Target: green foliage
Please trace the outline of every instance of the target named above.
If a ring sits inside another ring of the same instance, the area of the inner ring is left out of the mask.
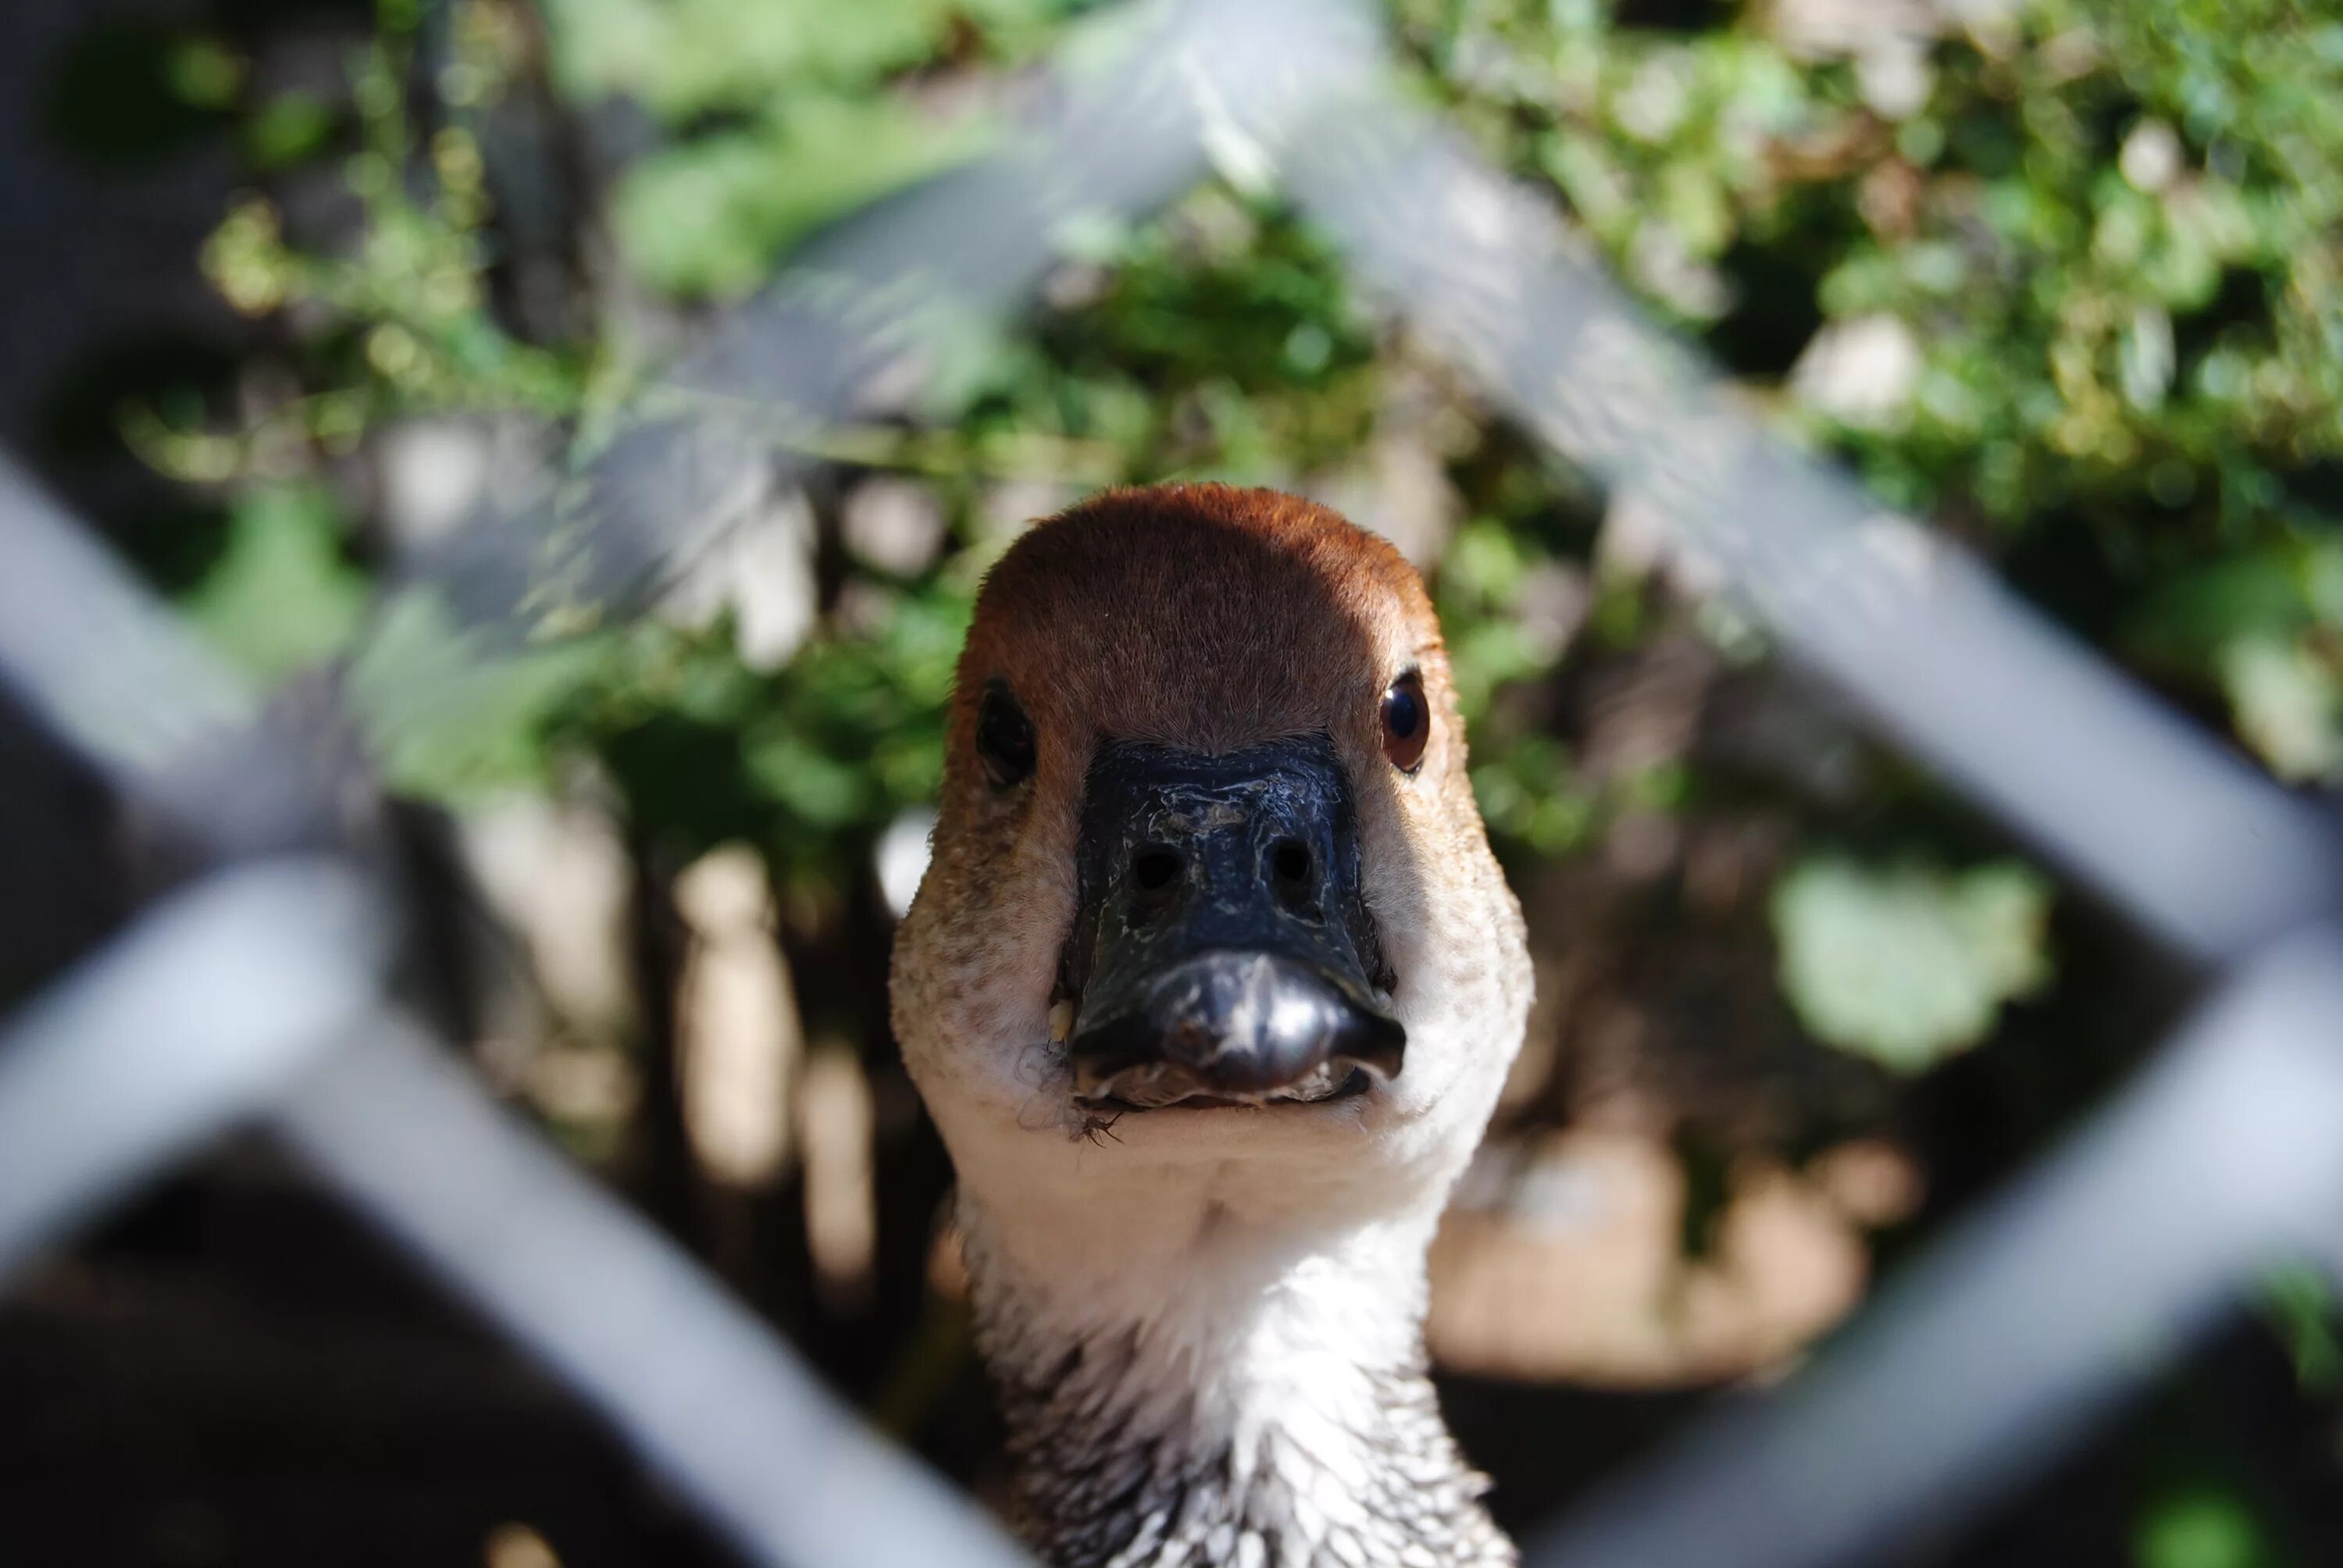
[[[2331,473],[2343,454],[2343,284],[2331,243],[2343,196],[2343,20],[2292,0],[2112,5],[2098,0],[2031,0],[1953,30],[1911,66],[1917,91],[1886,89],[1865,70],[1800,58],[1758,15],[1692,37],[1616,29],[1599,4],[1510,0],[1466,8],[1403,0],[1403,28],[1437,94],[1514,168],[1554,184],[1632,282],[1761,380],[1781,376],[1819,320],[1885,324],[1909,347],[1909,368],[1887,367],[1876,399],[1835,399],[1813,378],[1797,388],[1804,420],[1845,447],[1889,500],[1964,525],[1990,544],[2051,530],[2082,532],[2102,574],[2095,613],[2193,584],[2245,549],[2330,548],[2338,538]],[[2246,740],[2291,778],[2333,778],[2342,747],[2330,652],[2278,626],[2246,629],[2170,672],[2226,696]]]
[[[548,0],[557,85],[581,104],[620,94],[642,105],[670,128],[671,142],[628,168],[612,197],[612,226],[632,267],[658,288],[686,297],[745,293],[768,274],[776,257],[812,228],[982,148],[977,129],[884,89],[891,77],[990,40],[1005,50],[1037,37],[1054,7],[1040,0],[897,0],[889,4],[808,5],[754,0]]]
[[[272,99],[255,113],[244,136],[246,152],[257,167],[271,168],[293,166],[323,151],[337,125],[331,106],[313,94],[293,89]]]
[[[1878,869],[1833,857],[1816,857],[1798,865],[1776,888],[1773,910],[1785,990],[1815,1037],[1906,1073],[1921,1070],[1987,1034],[2001,1003],[2040,987],[2050,972],[2044,939],[2050,893],[2038,875],[2016,864],[1989,865],[1955,875],[1911,863]]]
[[[983,35],[1033,38],[1037,26],[1061,7],[1039,0],[900,0],[864,5],[811,5],[739,0],[546,0],[547,21],[555,46],[555,80],[567,94],[583,101],[619,93],[634,98],[671,124],[683,124],[722,110],[758,111],[794,89],[811,87],[861,93],[950,49],[964,28]]]
[[[612,224],[628,262],[646,280],[674,295],[692,297],[743,294],[767,276],[776,256],[816,226],[980,149],[983,139],[966,127],[946,133],[893,99],[826,96],[762,117],[749,128],[701,135],[646,157],[630,167],[613,195]]]
[[[542,782],[546,773],[546,738],[557,706],[570,699],[605,657],[598,638],[576,638],[545,648],[511,648],[501,639],[508,634],[467,630],[432,593],[411,589],[389,598],[349,667],[347,686],[352,710],[387,780],[396,789],[422,799],[460,805],[514,784]]]
[[[2298,1384],[2307,1391],[2328,1395],[2343,1388],[2343,1339],[2338,1339],[2337,1302],[2329,1273],[2314,1264],[2294,1264],[2273,1271],[2265,1281],[2261,1298],[2266,1315],[2283,1341],[2293,1362]]]
[[[2185,668],[2208,668],[2217,673],[2241,736],[2283,779],[2332,783],[2343,779],[2343,538],[2291,532],[2239,552],[2177,582],[2150,600],[2137,619],[2132,643],[2142,658]]]
[[[1031,337],[1001,343],[981,372],[958,382],[959,406],[944,405],[983,469],[983,452],[1039,437],[1079,453],[1078,482],[1093,484],[1207,476],[1283,483],[1354,454],[1373,427],[1380,381],[1377,336],[1357,307],[1326,247],[1282,210],[1211,186],[1135,233],[1101,227],[1076,236],[1093,268],[1087,295],[1036,322]]]
[[[88,163],[150,162],[207,136],[252,176],[200,257],[221,297],[272,331],[234,416],[180,398],[126,410],[128,438],[156,467],[226,498],[227,534],[186,606],[209,636],[264,679],[339,658],[355,716],[396,787],[454,809],[589,765],[610,781],[630,833],[685,854],[744,839],[768,856],[790,909],[833,909],[890,822],[933,799],[953,663],[978,579],[1025,517],[1104,485],[1211,475],[1379,502],[1396,446],[1438,489],[1428,564],[1472,736],[1472,781],[1493,836],[1528,890],[1541,860],[1601,854],[1615,822],[1672,816],[1790,857],[1769,905],[1782,990],[1815,1040],[1907,1075],[1988,1039],[2008,1003],[2049,983],[2047,884],[1914,828],[1860,862],[1809,847],[1845,829],[1875,840],[1926,786],[1884,769],[1811,790],[1710,761],[1692,740],[1621,763],[1597,755],[1603,681],[1686,628],[1665,590],[1604,543],[1605,502],[1359,305],[1328,247],[1273,196],[1211,183],[1141,225],[1070,214],[1045,309],[1019,323],[943,321],[914,419],[803,436],[826,467],[813,630],[780,668],[751,668],[726,624],[689,631],[651,619],[572,640],[489,639],[411,589],[366,613],[370,444],[400,420],[511,409],[590,443],[639,376],[643,346],[682,338],[705,302],[747,294],[820,226],[994,144],[993,84],[1061,41],[1080,0],[447,0],[426,53],[420,0],[387,0],[343,95],[315,82],[273,95],[236,46],[203,32],[110,31],[75,49],[43,122]],[[1971,8],[1923,46],[1813,45],[1780,35],[1787,5],[1724,6],[1698,31],[1623,28],[1602,0],[1389,0],[1413,88],[1572,216],[1647,302],[1709,348],[1792,437],[1855,464],[1878,493],[1996,560],[2038,605],[2207,714],[2288,781],[2343,783],[2343,21],[2289,0],[2036,0]],[[588,176],[563,255],[576,290],[552,329],[514,305],[518,238],[548,210],[491,160],[517,123],[629,157]],[[2133,1543],[2138,1568],[2278,1568],[2269,1532],[2235,1492],[2193,1484],[2155,1498]],[[933,558],[865,558],[831,502],[875,471],[916,477],[942,516]],[[2310,1389],[2343,1376],[2327,1292],[2306,1274],[2276,1281],[2266,1302]],[[1700,889],[1644,882],[1665,919],[1762,952],[1731,864]],[[339,177],[357,217],[331,240],[295,237],[319,186]],[[1751,991],[1715,999],[1720,1030],[1770,999]]]
[[[853,874],[856,859],[900,810],[931,801],[940,781],[942,716],[968,616],[966,593],[930,583],[871,608],[877,621],[869,637],[819,639],[778,673],[761,676],[741,666],[721,635],[684,634],[650,624],[628,631],[611,677],[583,689],[564,719],[563,733],[604,757],[637,809],[695,850],[739,838],[758,844],[793,879],[832,884]]]
[[[2162,682],[2226,707],[2238,738],[2288,779],[2343,779],[2343,547],[2333,478],[2343,454],[2343,296],[2328,240],[2343,206],[2343,26],[2303,5],[2036,0],[1955,26],[1892,72],[1865,49],[1798,45],[1759,6],[1689,34],[1624,29],[1597,0],[1395,0],[1396,30],[1420,87],[1522,177],[1552,190],[1647,299],[1705,341],[1794,433],[1848,457],[1885,497],[2005,557],[2029,593]],[[1453,518],[1432,574],[1473,739],[1473,781],[1494,834],[1517,861],[1595,848],[1625,814],[1699,815],[1746,787],[1676,756],[1585,778],[1558,727],[1574,681],[1681,623],[1639,571],[1591,561],[1604,504],[1359,308],[1325,246],[1272,197],[1210,185],[1146,225],[1071,216],[1049,307],[1026,324],[944,322],[919,426],[836,429],[806,438],[817,456],[920,477],[946,519],[938,559],[882,571],[845,552],[803,651],[778,672],[751,671],[714,632],[637,628],[581,649],[504,649],[468,685],[451,628],[428,604],[401,603],[356,632],[339,520],[314,510],[274,532],[243,518],[196,608],[273,672],[353,646],[370,728],[407,788],[458,800],[576,751],[599,758],[643,821],[697,841],[748,834],[799,876],[836,883],[894,813],[929,795],[952,646],[978,578],[1022,516],[1101,485],[1207,475],[1377,498],[1385,444],[1403,437],[1434,467]],[[262,186],[226,215],[203,265],[233,306],[290,323],[304,388],[238,430],[134,410],[131,434],[159,467],[264,502],[411,414],[517,407],[589,430],[633,377],[631,334],[597,325],[569,342],[531,338],[491,286],[505,235],[475,127],[535,73],[576,114],[631,101],[650,139],[599,194],[627,286],[591,300],[586,322],[630,322],[632,289],[679,306],[748,291],[811,228],[988,145],[968,88],[1062,40],[1071,0],[902,0],[840,6],[768,0],[543,0],[543,55],[506,0],[462,0],[448,12],[452,55],[417,101],[412,9],[385,9],[380,45],[359,59],[347,99],[256,96],[240,55],[200,35],[138,55],[192,122],[232,125]],[[1936,873],[1922,838],[1876,869],[1812,859],[1782,882],[1774,910],[1785,986],[1817,1035],[1909,1071],[1984,1036],[2004,1001],[2045,982],[2045,892],[2016,869]],[[363,216],[350,243],[321,252],[287,243],[266,179],[337,156]],[[1824,327],[1871,355],[1851,394],[1815,336]],[[1869,810],[1908,784],[1874,785],[1799,818]]]
[[[191,618],[220,649],[261,680],[276,679],[328,658],[345,647],[358,623],[367,594],[363,579],[339,558],[340,518],[328,495],[315,486],[291,486],[250,490],[232,508],[226,550],[184,603]]]
[[[2197,1485],[2161,1498],[2146,1514],[2138,1529],[2133,1555],[2138,1568],[2278,1568],[2284,1560],[2274,1551],[2253,1511],[2243,1499],[2232,1492]]]

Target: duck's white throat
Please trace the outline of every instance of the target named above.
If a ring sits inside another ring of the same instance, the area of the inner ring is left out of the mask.
[[[960,1208],[982,1354],[1000,1388],[1018,1474],[1019,1522],[1036,1547],[1061,1568],[1493,1568],[1515,1559],[1477,1501],[1486,1483],[1464,1464],[1441,1419],[1423,1366],[1424,1260],[1437,1206],[1332,1228],[1264,1205],[1213,1198],[1215,1172],[1157,1171],[1156,1202],[1098,1204],[1079,1192],[1020,1193],[1013,1207],[989,1208],[981,1195],[963,1193]]]

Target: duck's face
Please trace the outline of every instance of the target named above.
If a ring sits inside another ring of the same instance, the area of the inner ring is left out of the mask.
[[[1465,774],[1464,739],[1436,621],[1419,578],[1391,547],[1319,508],[1272,492],[1186,487],[1111,494],[1035,528],[987,579],[960,667],[933,861],[897,943],[894,1019],[910,1068],[951,1149],[964,1185],[979,1197],[1141,1173],[1204,1172],[1272,1204],[1333,1190],[1354,1194],[1371,1213],[1383,1194],[1441,1190],[1471,1151],[1522,1034],[1529,986],[1517,910],[1489,850]]]

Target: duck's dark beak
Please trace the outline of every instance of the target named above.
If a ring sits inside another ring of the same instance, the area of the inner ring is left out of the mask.
[[[1327,738],[1318,735],[1214,758],[1131,741],[1102,745],[1086,780],[1078,852],[1079,903],[1061,967],[1061,991],[1075,1007],[1068,1049],[1079,1098],[1131,1107],[1335,1099],[1400,1073],[1405,1031],[1385,1009],[1391,983],[1361,891],[1354,810],[1347,781]]]

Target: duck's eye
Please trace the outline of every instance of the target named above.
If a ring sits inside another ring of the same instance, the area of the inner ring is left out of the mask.
[[[1031,724],[1006,686],[997,681],[988,686],[980,704],[975,738],[979,756],[990,781],[998,789],[1008,789],[1022,781],[1033,771],[1037,747]]]
[[[1395,680],[1384,692],[1381,704],[1382,745],[1390,762],[1403,772],[1413,773],[1422,763],[1427,747],[1431,726],[1431,714],[1419,673],[1411,671]]]

